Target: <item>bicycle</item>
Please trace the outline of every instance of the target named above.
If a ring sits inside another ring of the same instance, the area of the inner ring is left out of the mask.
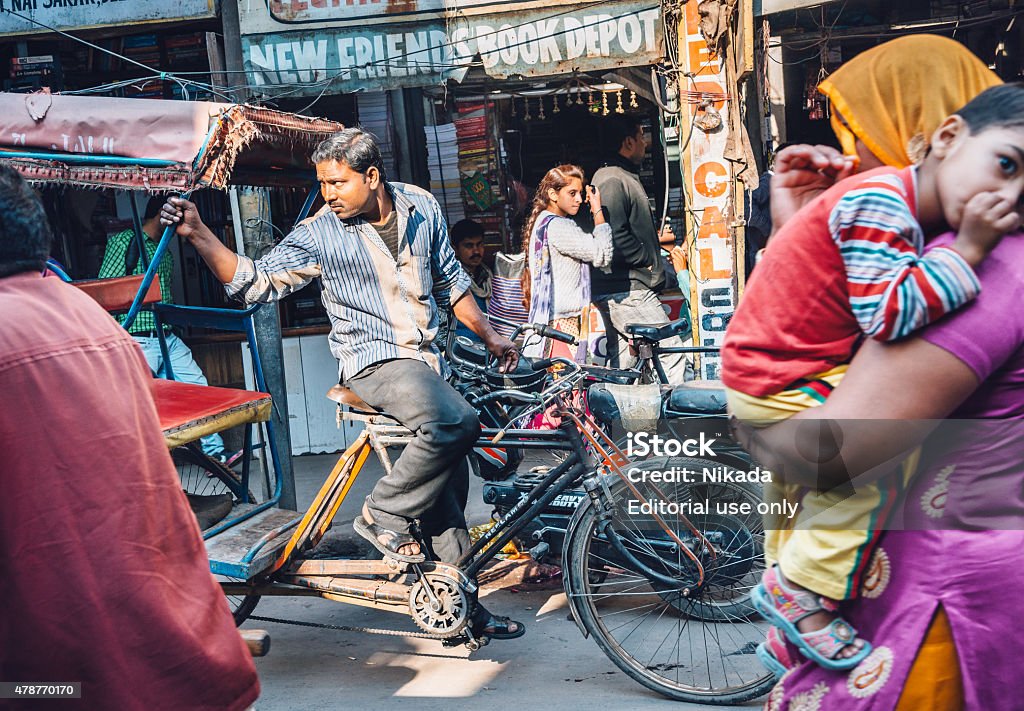
[[[262,595],[311,595],[408,614],[420,631],[358,630],[430,638],[476,651],[490,640],[474,634],[470,623],[477,596],[476,575],[562,492],[581,484],[587,497],[572,518],[563,553],[566,561],[565,590],[574,619],[620,669],[643,685],[673,699],[717,704],[736,703],[763,695],[774,683],[774,676],[762,668],[753,652],[766,627],[758,616],[721,605],[723,592],[756,564],[756,532],[736,517],[703,514],[691,518],[679,512],[678,505],[705,495],[700,489],[681,482],[673,486],[633,483],[622,469],[628,458],[568,396],[584,376],[581,368],[565,358],[539,362],[536,367],[560,366],[563,374],[533,393],[515,389],[495,390],[476,399],[479,406],[500,402],[525,406],[524,415],[557,404],[564,417],[558,431],[523,430],[511,426],[483,429],[479,446],[561,449],[569,456],[550,471],[454,564],[432,562],[408,565],[392,560],[310,560],[304,556],[323,536],[371,452],[406,443],[413,434],[337,385],[329,397],[354,409],[341,416],[365,422],[365,430],[340,458],[302,519],[273,530],[252,530],[245,546],[238,546],[243,530],[231,537],[233,560],[215,537],[207,541],[213,571],[240,579],[221,582],[239,623],[251,615]],[[630,514],[630,502],[656,500],[677,505],[672,516]],[[721,608],[717,619],[700,611],[708,605]]]
[[[590,409],[594,418],[622,449],[626,448],[622,412],[642,405],[668,435],[679,441],[703,435],[716,440],[716,465],[749,472],[756,464],[732,437],[727,425],[724,392],[717,381],[692,381],[667,388],[666,376],[658,358],[660,352],[719,353],[716,348],[698,347],[660,348],[659,341],[689,332],[689,325],[684,318],[662,326],[631,325],[627,328],[638,360],[631,369],[584,365],[585,374],[579,385],[581,404]],[[485,451],[478,450],[470,457],[474,473],[484,479],[483,502],[493,505],[497,516],[501,516],[542,479],[545,467],[536,467],[529,471],[519,471],[522,457],[514,451],[506,451],[503,465],[495,462],[492,449]],[[530,554],[539,562],[560,552],[569,521],[586,494],[579,487],[566,491],[552,503],[524,533]],[[486,350],[464,339],[449,338],[445,354],[454,374],[451,382],[472,402],[476,392],[487,385],[477,371],[486,359]],[[763,499],[759,484],[739,483],[717,490],[720,499],[741,501],[755,506]],[[499,318],[493,320],[514,328],[513,339],[525,332],[544,336],[550,334],[556,339],[576,346],[572,337],[540,324],[515,324]],[[481,421],[491,426],[501,426],[522,416],[516,408],[494,409],[484,406],[481,410]],[[552,457],[557,464],[559,454],[555,452]]]

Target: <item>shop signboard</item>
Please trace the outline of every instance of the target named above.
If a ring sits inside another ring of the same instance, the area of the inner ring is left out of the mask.
[[[655,63],[664,55],[659,3],[616,0],[553,7],[549,4],[477,2],[442,7],[436,2],[377,3],[373,0],[350,0],[353,16],[346,10],[344,19],[325,20],[334,0],[307,0],[276,3],[270,0],[240,8],[244,57],[253,87],[274,95],[276,87],[298,95],[436,84],[449,78],[459,81],[478,56],[487,75],[497,78],[538,76]],[[352,20],[371,6],[379,6],[373,16]]]
[[[837,0],[754,0],[754,15],[759,16],[772,14],[786,11],[819,6],[828,4]]]
[[[687,244],[691,246],[691,313],[695,343],[700,346],[721,347],[724,341],[725,330],[737,303],[734,232],[730,225],[730,205],[735,185],[733,170],[725,155],[730,129],[728,119],[730,101],[723,61],[709,52],[707,44],[699,29],[698,0],[688,0],[679,34],[681,52],[690,83],[689,90],[717,97],[712,106],[724,120],[714,129],[705,130],[702,125],[712,125],[697,104],[684,103],[682,112],[683,126],[682,135],[689,137],[682,155],[684,179],[689,215],[687,219]],[[701,360],[702,378],[719,379],[720,357],[703,356]]]
[[[48,32],[50,28],[62,30],[81,29],[109,26],[122,26],[139,23],[216,17],[216,0],[177,0],[170,2],[163,0],[0,0],[0,35],[16,35]]]

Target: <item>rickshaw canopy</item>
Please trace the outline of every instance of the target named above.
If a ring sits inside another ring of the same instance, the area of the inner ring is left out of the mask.
[[[223,189],[230,184],[309,187],[313,173],[309,156],[318,142],[344,127],[341,123],[246,105],[211,102],[113,98],[66,95],[0,93],[0,159],[15,167],[26,179],[38,183],[52,183],[98,188],[188,192],[201,188]]]

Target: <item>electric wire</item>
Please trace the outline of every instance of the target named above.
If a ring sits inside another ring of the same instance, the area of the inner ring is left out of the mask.
[[[273,94],[260,92],[262,99],[272,101],[309,89],[315,89],[324,84],[328,86],[341,77],[359,71],[380,67],[412,69],[438,66],[434,61],[410,61],[408,57],[451,48],[462,42],[447,41],[441,44],[364,63],[359,66],[338,68],[304,68],[293,72],[334,72],[330,76],[307,82],[291,82],[272,85],[276,87],[294,87],[283,92]],[[184,88],[184,84],[195,86],[234,103],[235,99],[223,93],[211,84],[183,78],[188,75],[208,75],[210,72],[166,72],[146,65],[112,50],[100,46],[45,24],[15,11],[8,12],[38,26],[100,51],[146,70],[150,76],[131,79],[127,84],[119,82],[90,88],[60,92],[67,94],[99,93],[105,89],[111,90],[133,84],[140,79],[153,78],[178,82]],[[639,14],[653,7],[633,9],[617,15],[600,17],[595,22],[583,23],[579,27],[568,28],[489,50],[482,54],[495,53],[567,34]],[[504,33],[524,26],[578,12],[580,8],[573,8],[512,25],[504,25],[495,30],[477,35],[471,39],[477,41],[481,38]],[[621,0],[599,0],[586,6],[587,10]],[[485,63],[469,61],[452,67],[479,66]],[[226,70],[220,73],[234,72],[255,73],[251,70]],[[307,111],[316,101],[302,109]]]

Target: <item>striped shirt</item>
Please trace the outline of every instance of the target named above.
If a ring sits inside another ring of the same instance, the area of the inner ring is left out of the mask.
[[[759,398],[781,392],[798,379],[820,373],[851,360],[859,341],[866,336],[885,342],[903,338],[977,297],[981,285],[971,267],[950,247],[937,247],[924,252],[925,238],[917,219],[916,168],[882,168],[843,180],[807,205],[774,236],[748,285],[742,301],[730,321],[723,350],[723,380],[728,387]]]
[[[517,324],[525,323],[528,319],[528,310],[523,304],[524,296],[521,283],[521,277],[526,261],[525,253],[510,255],[499,252],[495,254],[495,267],[492,279],[492,291],[488,306],[488,315],[498,317]],[[500,334],[506,337],[510,337],[515,328],[491,321],[493,328]]]
[[[275,301],[303,287],[316,278],[321,279],[323,301],[331,322],[329,342],[333,355],[339,360],[339,376],[343,380],[376,363],[397,358],[419,359],[441,373],[442,364],[434,342],[438,327],[438,304],[455,303],[469,288],[470,279],[456,259],[438,203],[428,192],[409,184],[387,183],[387,188],[393,200],[401,238],[396,261],[374,228],[361,217],[341,221],[327,206],[298,225],[281,243],[257,261],[240,255],[234,279],[226,285],[227,294],[240,297],[248,303]]]
[[[831,238],[837,244],[845,266],[852,311],[862,330],[867,336],[883,341],[897,340],[908,335],[975,298],[980,290],[980,284],[973,270],[956,251],[947,247],[937,247],[924,254],[924,235],[909,203],[910,193],[899,175],[878,175],[849,192],[832,208],[828,221]]]
[[[108,240],[102,263],[97,278],[110,278],[126,276],[126,260],[129,247],[135,239],[134,230],[129,229],[111,236]],[[171,281],[173,270],[173,258],[169,249],[164,254],[158,269],[158,276],[161,293],[161,298],[164,303],[171,303]],[[154,317],[150,311],[142,310],[133,323],[130,332],[134,335],[150,334],[156,327]],[[144,242],[148,259],[151,260],[157,247],[157,243],[147,237]],[[142,274],[145,270],[140,254],[130,274]],[[123,324],[126,315],[117,315],[117,321]]]

